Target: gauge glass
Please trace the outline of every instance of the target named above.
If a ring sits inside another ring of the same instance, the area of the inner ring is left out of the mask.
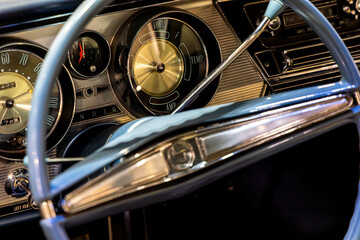
[[[72,69],[78,76],[83,77],[93,77],[102,73],[107,67],[109,63],[110,57],[110,51],[109,46],[106,40],[102,36],[97,33],[93,32],[85,32],[76,40],[69,51],[68,56],[69,62]]]
[[[28,122],[28,118],[31,107],[31,101],[37,76],[41,69],[43,63],[43,59],[31,52],[23,50],[13,49],[0,51],[0,152],[9,152],[24,151],[26,144],[26,129]],[[54,128],[58,121],[62,107],[62,95],[57,81],[53,86],[50,97],[49,109],[46,118],[46,130],[48,136]]]
[[[199,34],[189,25],[183,21],[175,18],[165,17],[159,17],[150,21],[139,31],[134,40],[129,52],[128,63],[128,74],[133,90],[140,101],[147,109],[153,113],[170,113],[176,106],[208,73],[208,58],[207,51]]]

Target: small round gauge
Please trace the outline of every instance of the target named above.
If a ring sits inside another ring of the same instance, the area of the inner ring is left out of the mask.
[[[128,110],[139,104],[129,103],[129,99],[134,99],[130,96],[126,97],[127,91],[119,88],[127,89],[121,83],[128,82],[134,95],[145,109],[151,114],[166,114],[171,113],[182,100],[205,78],[209,71],[215,68],[221,60],[220,52],[217,40],[207,25],[193,15],[182,12],[174,11],[151,16],[149,18],[141,19],[147,13],[137,15],[125,29],[129,29],[128,33],[124,37],[120,37],[118,41],[117,49],[114,55],[118,54],[119,69],[123,74],[111,73],[113,89],[120,102],[124,105],[130,106]],[[191,104],[190,108],[205,106],[212,98],[217,88],[219,82],[219,78],[207,87],[206,91],[202,94]],[[138,27],[135,25],[139,23],[143,24]],[[121,79],[125,76],[127,80]],[[135,32],[134,33],[134,29],[139,29]],[[127,39],[128,43],[124,44]]]
[[[34,46],[22,44],[23,45],[13,45],[0,49],[0,155],[4,157],[16,159],[22,157],[25,151],[26,143],[26,135],[29,113],[31,109],[31,102],[36,81],[37,76],[43,63],[42,57],[29,50],[34,49],[44,53],[45,51]],[[46,119],[46,129],[48,144],[48,149],[57,144],[67,130],[72,120],[74,105],[74,90],[70,76],[62,71],[60,82],[60,77],[54,85],[51,92]],[[63,96],[65,90],[66,92],[66,98]]]
[[[105,71],[109,63],[110,59],[110,50],[109,45],[105,38],[99,34],[95,32],[83,32],[79,37],[74,43],[68,53],[68,58],[70,65],[72,69],[78,76],[83,77],[93,77],[100,74]]]
[[[206,48],[199,34],[188,24],[176,18],[164,17],[159,17],[148,22],[140,31],[136,37],[129,53],[128,64],[128,74],[135,93],[139,99],[149,111],[156,113],[166,113],[171,111],[182,99],[200,81],[208,74],[208,56]]]

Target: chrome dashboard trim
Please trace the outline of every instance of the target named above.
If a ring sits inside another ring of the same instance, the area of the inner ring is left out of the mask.
[[[336,95],[306,102],[237,119],[228,122],[220,123],[185,133],[179,136],[170,138],[144,150],[134,153],[117,164],[108,171],[65,196],[62,206],[66,213],[73,214],[127,195],[136,193],[148,188],[161,185],[187,176],[204,169],[214,164],[218,164],[226,160],[231,162],[231,158],[262,144],[265,144],[293,132],[304,128],[349,110],[354,102],[351,96],[345,95]],[[193,147],[188,149],[197,158],[190,164],[184,164],[185,168],[174,168],[175,160],[167,154],[170,148],[180,142],[185,142]],[[156,171],[143,166],[145,162],[149,166],[159,166]],[[135,177],[141,172],[142,182]]]

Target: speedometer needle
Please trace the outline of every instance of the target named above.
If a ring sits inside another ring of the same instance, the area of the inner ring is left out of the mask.
[[[79,64],[81,61],[83,57],[85,60],[85,52],[84,52],[82,47],[80,43],[79,44],[80,50],[79,57],[80,55]]]
[[[28,89],[27,91],[13,98],[13,100],[19,99],[20,98],[27,94],[31,94],[32,93],[32,89]]]
[[[1,110],[0,125],[1,125],[3,120],[4,120],[6,114],[8,110],[8,108],[4,108]]]

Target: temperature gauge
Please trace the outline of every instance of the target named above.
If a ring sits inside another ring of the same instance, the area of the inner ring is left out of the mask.
[[[74,43],[68,53],[68,57],[70,65],[72,69],[78,76],[87,78],[88,77],[93,77],[100,74],[104,72],[108,65],[110,60],[110,50],[109,45],[106,39],[99,34],[95,32],[86,32],[81,34],[77,40]]]

